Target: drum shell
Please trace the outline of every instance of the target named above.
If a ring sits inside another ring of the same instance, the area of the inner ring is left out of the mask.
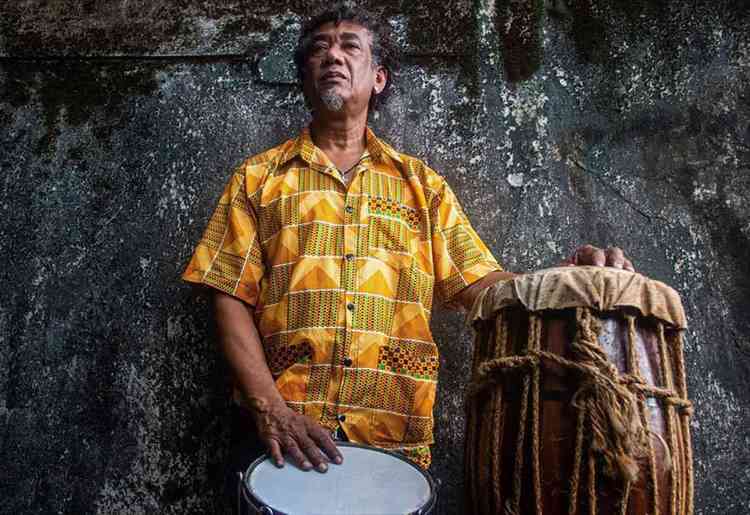
[[[675,481],[671,463],[682,472],[689,471],[688,427],[674,407],[646,395],[641,399],[642,419],[647,422],[650,433],[649,452],[639,460],[639,479],[629,486],[624,511],[625,482],[604,475],[600,460],[594,460],[592,475],[585,456],[590,449],[590,428],[585,427],[581,447],[584,457],[579,464],[575,502],[571,503],[571,488],[575,470],[579,411],[574,405],[574,396],[581,384],[580,372],[543,357],[538,363],[538,401],[534,406],[532,373],[530,369],[504,374],[498,384],[478,393],[469,401],[467,441],[467,512],[478,514],[511,513],[517,497],[519,513],[538,513],[541,505],[544,514],[591,513],[622,513],[644,515],[648,513],[686,513],[691,481]],[[637,369],[641,381],[648,386],[666,389],[673,387],[667,379],[679,377],[681,364],[675,355],[672,344],[661,347],[662,342],[677,342],[678,331],[650,318],[639,317],[636,310],[622,309],[604,313],[592,311],[598,330],[598,343],[623,377]],[[513,306],[502,309],[500,326],[497,320],[485,320],[475,325],[477,335],[473,368],[498,356],[498,329],[502,330],[506,348],[500,353],[506,356],[525,356],[528,352],[532,316],[540,321],[539,350],[552,353],[566,360],[575,360],[570,348],[579,328],[575,309],[551,310],[531,314],[521,307]],[[534,493],[534,432],[538,435],[537,452],[539,491]],[[524,437],[519,448],[519,435],[523,429]],[[537,411],[536,426],[531,409]],[[518,467],[519,449],[522,466]],[[634,321],[632,333],[629,319]],[[527,396],[522,395],[526,384]]]

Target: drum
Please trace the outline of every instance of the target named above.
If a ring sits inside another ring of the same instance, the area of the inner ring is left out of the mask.
[[[249,466],[241,481],[242,499],[251,508],[249,512],[270,515],[316,515],[361,514],[384,515],[403,514],[426,515],[433,513],[437,498],[436,484],[428,473],[399,454],[351,443],[336,443],[344,458],[342,465],[330,464],[327,473],[303,471],[291,464],[279,469],[264,455]]]
[[[682,333],[687,324],[679,297],[670,287],[635,273],[605,267],[564,267],[528,274],[491,286],[476,300],[468,320],[475,329],[473,376],[467,395],[467,431],[465,461],[467,514],[629,514],[690,515],[693,510],[693,477],[689,419],[692,407],[687,398]]]

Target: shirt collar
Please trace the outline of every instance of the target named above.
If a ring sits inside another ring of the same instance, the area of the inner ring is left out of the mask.
[[[376,161],[384,162],[387,155],[387,157],[401,164],[402,159],[399,153],[395,151],[392,147],[377,137],[371,129],[368,126],[366,130],[367,146],[367,150],[371,157]]]
[[[287,148],[283,153],[278,164],[280,166],[295,157],[298,156],[312,166],[325,169],[332,165],[329,160],[325,155],[313,142],[310,136],[310,130],[307,126],[298,137],[291,141]],[[366,145],[365,156],[369,156],[375,162],[384,161],[386,156],[401,164],[402,160],[398,152],[377,137],[371,129],[367,126],[366,131]]]

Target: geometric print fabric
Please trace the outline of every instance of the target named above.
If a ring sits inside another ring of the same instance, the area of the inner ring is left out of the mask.
[[[311,141],[308,128],[298,137],[245,161],[232,175],[182,277],[187,281],[204,284],[239,298],[254,308],[254,316],[277,387],[290,406],[330,428],[342,427],[352,441],[402,451],[420,464],[428,465],[433,423],[432,416],[439,358],[429,327],[433,295],[446,304],[461,290],[500,266],[479,238],[444,179],[418,159],[396,152],[367,129],[367,148],[348,187],[330,160]]]

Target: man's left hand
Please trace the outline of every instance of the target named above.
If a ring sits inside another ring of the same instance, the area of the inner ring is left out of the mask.
[[[583,266],[587,265],[592,266],[609,266],[634,272],[634,268],[632,262],[626,258],[622,249],[618,247],[609,247],[606,249],[601,249],[588,244],[578,248],[571,257],[563,262],[563,266]]]

